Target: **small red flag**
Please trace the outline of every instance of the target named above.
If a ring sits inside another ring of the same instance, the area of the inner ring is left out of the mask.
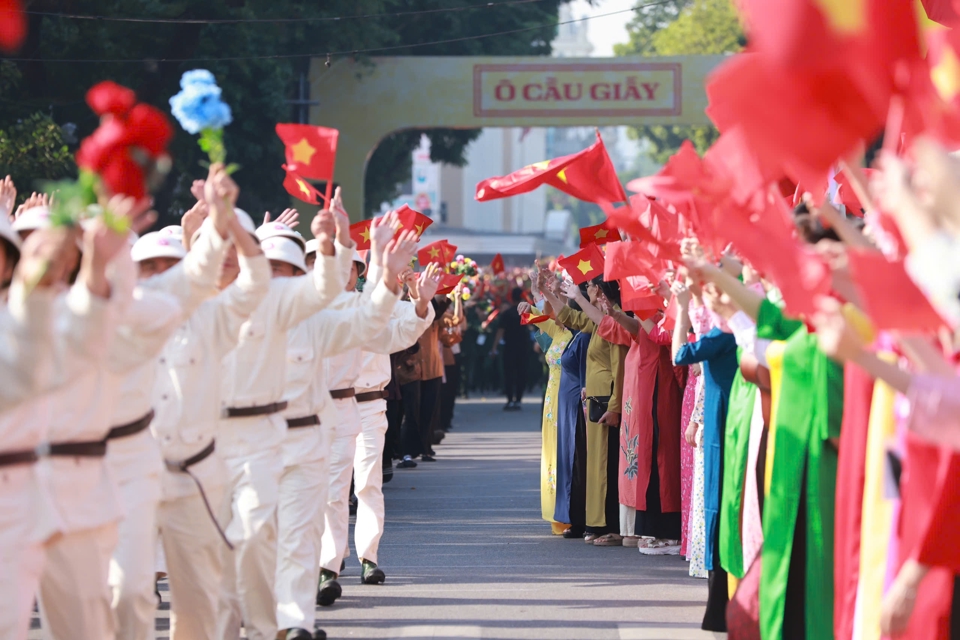
[[[350,237],[356,243],[358,251],[369,250],[371,245],[371,228],[373,220],[368,219],[350,225]]]
[[[499,253],[497,253],[491,262],[491,270],[495,276],[505,272],[505,264],[502,255]]]
[[[437,263],[444,266],[453,259],[456,253],[457,246],[449,244],[447,240],[439,240],[425,246],[417,252],[418,262],[423,266],[432,263]]]
[[[17,51],[22,44],[27,34],[27,19],[20,0],[0,0],[0,50],[10,53]]]
[[[840,201],[845,207],[848,214],[858,217],[863,217],[863,210],[864,208],[852,186],[851,180],[845,171],[841,171],[835,176],[835,180],[838,184],[838,197]],[[868,180],[876,170],[872,169],[861,169]]]
[[[295,165],[300,176],[310,179],[328,181],[333,179],[339,132],[333,129],[302,124],[276,124],[276,132],[285,145],[285,157],[288,165]]]
[[[434,222],[431,218],[415,210],[404,203],[396,212],[403,230],[411,230],[417,233],[418,238],[422,236],[424,231]]]
[[[591,244],[568,257],[559,260],[559,264],[567,271],[574,283],[581,284],[603,274],[604,270],[604,256],[598,245]]]
[[[302,201],[318,206],[323,195],[298,174],[290,170],[288,166],[284,164],[284,169],[287,170],[286,177],[283,184],[284,187],[290,195]]]
[[[606,245],[604,280],[609,281],[618,280],[630,276],[647,275],[651,269],[659,260],[646,249],[643,243],[637,242],[626,242],[620,241],[610,243]]]
[[[850,248],[847,253],[851,275],[860,294],[864,309],[879,330],[893,330],[907,332],[935,332],[942,326],[947,325],[906,272],[902,262],[889,262],[879,251]]]
[[[539,312],[536,307],[532,307],[530,312],[521,314],[521,325],[538,324],[544,322],[550,319],[550,316]]]
[[[444,274],[441,278],[440,284],[437,291],[437,295],[445,295],[451,293],[462,280],[463,276],[459,274]]]
[[[544,184],[551,186],[578,199],[590,202],[624,202],[627,198],[600,136],[597,131],[597,141],[584,151],[530,165],[506,176],[491,178],[480,182],[476,189],[476,201],[487,201],[529,192]]]
[[[589,244],[603,245],[611,242],[620,241],[621,237],[615,226],[608,220],[600,224],[580,229],[580,236],[581,240],[580,247],[583,248]]]

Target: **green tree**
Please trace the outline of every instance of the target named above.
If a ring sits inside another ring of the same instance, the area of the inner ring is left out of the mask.
[[[630,42],[615,48],[616,55],[700,55],[733,53],[741,50],[746,42],[739,18],[730,0],[675,0],[664,5],[642,8],[629,26]],[[678,150],[683,141],[690,140],[701,154],[714,143],[719,134],[714,126],[658,126],[633,127],[630,134],[637,138],[645,138],[650,142],[649,156],[661,164]]]
[[[273,132],[275,123],[295,120],[295,110],[287,101],[297,95],[299,74],[309,65],[309,57],[274,58],[265,56],[312,54],[404,45],[543,26],[529,31],[475,40],[392,50],[390,55],[548,55],[561,0],[491,7],[483,0],[420,0],[415,10],[469,8],[464,11],[386,17],[335,20],[331,18],[410,11],[412,6],[403,0],[327,0],[321,3],[293,0],[28,0],[30,34],[18,58],[44,60],[15,62],[23,80],[15,91],[3,93],[0,104],[11,102],[50,114],[56,124],[75,123],[79,139],[97,127],[97,118],[84,103],[84,92],[97,81],[109,78],[136,90],[139,98],[169,112],[168,98],[177,92],[182,72],[199,67],[213,71],[234,113],[234,122],[225,131],[229,160],[243,166],[236,176],[242,187],[240,205],[254,214],[289,202],[282,185],[282,145]],[[419,132],[400,132],[385,139],[374,153],[369,167],[377,180],[369,180],[365,201],[377,204],[395,196],[395,185],[410,173],[410,155],[419,142]],[[201,174],[201,156],[195,138],[178,129],[171,147],[174,169],[157,196],[158,211],[178,210],[189,203],[189,183]],[[430,131],[433,159],[462,164],[464,150],[477,131]],[[275,23],[158,23],[76,19],[48,14],[60,12],[94,16],[201,20],[295,18],[299,21]],[[175,59],[205,57],[242,59],[200,62],[180,62]],[[0,128],[7,129],[14,121],[1,109]]]

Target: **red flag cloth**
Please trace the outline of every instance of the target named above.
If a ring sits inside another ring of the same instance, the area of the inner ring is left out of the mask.
[[[457,247],[448,243],[446,240],[439,240],[425,246],[417,252],[418,262],[423,266],[432,263],[437,263],[445,266],[455,256]]]
[[[949,26],[960,18],[954,5],[953,0],[921,0],[923,6],[927,16],[929,19],[944,25]]]
[[[856,194],[852,186],[851,180],[845,171],[841,171],[834,177],[838,185],[838,197],[840,201],[845,207],[848,214],[863,218],[863,212],[864,208]],[[861,169],[865,175],[869,180],[876,170],[872,169]]]
[[[861,298],[864,310],[870,317],[877,329],[910,332],[935,332],[942,326],[946,325],[925,296],[908,276],[902,262],[890,262],[878,251],[850,248],[847,253],[850,272]]]
[[[502,255],[499,253],[497,253],[491,262],[491,270],[496,276],[505,272],[505,264]]]
[[[299,175],[289,169],[287,165],[283,165],[287,171],[283,186],[290,195],[304,202],[315,205],[319,205],[322,194]]]
[[[328,181],[333,180],[339,132],[333,129],[302,124],[281,124],[276,124],[276,132],[285,145],[285,154],[287,165],[296,165],[296,173],[302,177],[309,179]]]
[[[373,221],[369,219],[352,224],[349,228],[351,239],[356,243],[357,249],[361,251],[370,249],[371,227]]]
[[[679,261],[681,258],[678,244],[663,241],[650,229],[645,225],[641,218],[641,207],[650,202],[646,197],[631,197],[629,206],[614,208],[604,203],[601,206],[608,218],[609,222],[630,236],[630,241],[647,243],[647,247],[653,255],[662,260],[672,260]],[[657,227],[659,232],[659,221]]]
[[[441,279],[437,292],[437,295],[445,295],[451,293],[462,280],[463,276],[459,274],[444,274]]]
[[[583,249],[559,261],[560,265],[567,271],[574,283],[581,284],[603,274],[604,270],[604,256],[598,245],[592,243]]]
[[[415,210],[404,204],[396,212],[403,230],[411,230],[416,232],[419,238],[423,233],[433,222],[431,218]]]
[[[670,157],[662,169],[655,175],[634,179],[628,183],[627,188],[631,191],[651,197],[660,198],[667,202],[685,201],[692,198],[694,189],[705,192],[724,194],[711,185],[712,181],[693,145],[689,140],[685,140],[678,151]]]
[[[580,248],[584,248],[588,244],[592,244],[603,245],[612,242],[621,240],[621,237],[615,226],[608,220],[598,225],[581,228],[579,233],[581,239]]]
[[[27,34],[27,19],[20,0],[0,0],[0,49],[8,53],[12,53],[18,50],[22,44]]]
[[[619,280],[631,276],[641,275],[652,279],[655,272],[661,261],[649,251],[644,243],[619,241],[607,244],[606,249],[604,273],[604,281]]]
[[[598,131],[597,141],[584,151],[531,165],[505,176],[487,179],[477,184],[476,201],[487,201],[529,192],[544,184],[551,186],[580,200],[591,202],[625,202],[627,198]]]
[[[521,325],[538,324],[544,322],[550,319],[548,315],[540,313],[535,307],[532,307],[530,312],[521,314]]]

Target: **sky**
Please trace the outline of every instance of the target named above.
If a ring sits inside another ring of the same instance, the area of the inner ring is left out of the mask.
[[[640,0],[595,0],[592,6],[587,0],[575,0],[570,5],[574,18],[600,15],[620,11],[624,12],[601,18],[595,18],[587,21],[589,38],[595,49],[592,55],[596,57],[608,57],[613,55],[613,45],[629,41],[626,26],[633,16],[633,12],[628,10],[639,4]]]

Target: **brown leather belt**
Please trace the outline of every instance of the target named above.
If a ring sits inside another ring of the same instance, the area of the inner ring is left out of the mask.
[[[225,408],[224,413],[225,417],[230,418],[252,417],[256,416],[267,415],[278,413],[286,409],[288,404],[286,401],[282,401],[260,406],[245,407]]]
[[[346,388],[348,389],[331,390],[329,393],[333,399],[344,399],[351,398],[356,396],[356,392],[354,388]]]
[[[202,485],[199,480],[189,469],[193,466],[203,461],[213,454],[215,450],[215,440],[212,440],[206,447],[196,454],[182,461],[176,462],[168,460],[164,460],[166,468],[171,472],[186,474],[194,481],[199,491],[209,517],[214,525],[223,541],[230,550],[235,549],[228,539],[212,509]]]
[[[312,415],[298,418],[290,419],[286,421],[289,429],[299,428],[320,425],[321,421],[317,415]]]
[[[83,457],[96,458],[105,456],[107,449],[106,439],[97,441],[77,442],[67,442],[52,444],[45,443],[34,449],[0,453],[0,467],[22,464],[30,464],[35,463],[44,457]]]
[[[106,437],[107,440],[121,438],[131,436],[141,432],[147,429],[154,418],[155,412],[151,409],[148,413],[136,420],[127,424],[111,428]]]
[[[362,403],[369,402],[377,400],[386,399],[387,393],[384,389],[379,391],[375,391],[356,394],[355,398],[358,403]]]

